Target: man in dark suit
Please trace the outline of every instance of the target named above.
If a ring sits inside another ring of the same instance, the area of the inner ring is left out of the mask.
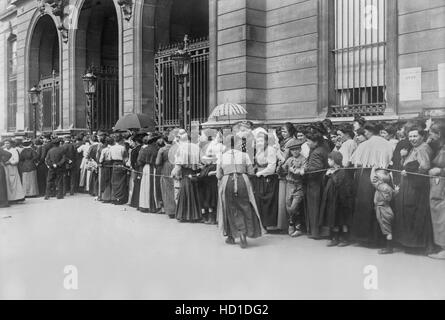
[[[63,194],[65,195],[68,189],[70,190],[70,195],[74,195],[76,188],[76,180],[78,182],[78,174],[79,176],[78,168],[76,168],[77,151],[74,145],[71,140],[71,137],[67,136],[63,145],[62,148],[64,150],[66,158],[66,173],[64,176],[64,180],[63,184],[64,188]]]
[[[45,200],[49,199],[51,195],[51,189],[55,186],[57,193],[57,199],[63,199],[63,179],[66,169],[66,161],[65,150],[61,146],[62,141],[59,139],[55,139],[53,143],[54,147],[48,151],[45,161],[49,169],[48,173],[47,182],[47,187],[46,191]]]

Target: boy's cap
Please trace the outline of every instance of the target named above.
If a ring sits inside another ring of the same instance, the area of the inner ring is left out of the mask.
[[[297,139],[293,140],[292,140],[287,147],[290,150],[302,148],[300,147],[302,146],[304,142],[300,140],[295,140]]]

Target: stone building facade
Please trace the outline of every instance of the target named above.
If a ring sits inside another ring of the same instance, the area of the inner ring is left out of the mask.
[[[162,122],[165,111],[164,106],[176,81],[166,82],[165,77],[171,76],[155,62],[158,52],[180,41],[187,34],[196,48],[197,60],[205,64],[205,68],[197,67],[187,89],[186,102],[194,105],[192,94],[200,99],[200,121],[218,104],[232,102],[244,105],[248,112],[247,118],[269,125],[276,125],[286,121],[307,122],[327,117],[340,121],[351,120],[354,113],[375,119],[411,118],[429,110],[440,116],[445,104],[445,1],[439,0],[127,0],[1,0],[0,6],[0,133],[24,133],[32,131],[38,121],[39,130],[84,130],[86,126],[86,99],[82,85],[82,76],[90,66],[102,79],[96,106],[97,126],[108,127],[121,116],[130,113],[145,113]],[[42,105],[36,113],[28,101],[28,89],[37,84],[42,91]],[[175,108],[177,101],[174,94],[169,108]]]

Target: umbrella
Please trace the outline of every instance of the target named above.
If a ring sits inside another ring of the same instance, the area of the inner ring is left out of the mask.
[[[156,123],[155,122],[152,118],[147,115],[143,114],[127,114],[121,118],[117,121],[114,127],[114,130],[119,130],[138,129],[145,128],[150,131],[154,131],[156,127]]]
[[[229,119],[230,121],[230,118],[236,118],[243,115],[246,115],[247,113],[246,109],[242,106],[238,104],[230,103],[225,103],[219,105],[215,107],[211,114],[210,113],[209,119],[212,118],[216,119],[220,117],[225,117]]]

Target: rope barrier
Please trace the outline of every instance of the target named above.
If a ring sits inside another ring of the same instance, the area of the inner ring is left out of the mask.
[[[101,167],[106,167],[110,168],[117,167],[123,168],[128,171],[130,172],[134,172],[138,174],[155,176],[157,177],[161,177],[174,179],[174,178],[170,176],[162,175],[151,173],[144,173],[122,165],[107,165]],[[441,176],[433,176],[425,174],[405,171],[405,172],[408,175],[422,176],[423,177],[432,178],[445,179],[445,177]],[[363,167],[350,167],[346,168],[338,168],[338,170],[356,170],[367,169],[371,169],[373,168]],[[313,171],[304,172],[304,175],[308,174],[312,174],[325,172],[329,170],[327,167],[326,169],[322,169]],[[404,171],[400,170],[392,169],[383,169],[388,171],[400,173],[404,172]]]

